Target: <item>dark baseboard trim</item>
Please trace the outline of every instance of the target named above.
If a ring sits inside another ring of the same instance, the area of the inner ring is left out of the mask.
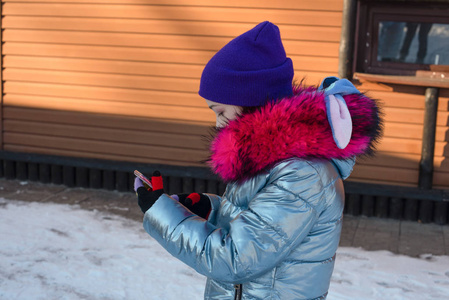
[[[367,183],[351,182],[349,181],[344,183],[346,191],[350,193],[359,194],[363,194],[379,196],[383,196],[403,198],[423,200],[440,201],[449,202],[449,190],[428,189],[429,190],[412,187],[372,184]]]
[[[107,160],[84,158],[71,157],[47,155],[41,154],[0,151],[0,159],[14,161],[32,163],[37,163],[55,165],[90,168],[112,171],[131,172],[137,169],[143,173],[150,174],[155,170],[160,170],[163,174],[168,176],[193,177],[204,179],[218,179],[216,175],[211,173],[207,167],[200,167],[178,166],[158,164],[149,164],[129,162]]]
[[[44,183],[62,184],[71,187],[76,187],[113,190],[121,192],[133,192],[134,170],[137,169],[145,174],[150,174],[155,170],[160,170],[164,178],[164,186],[167,193],[171,194],[196,192],[201,191],[221,195],[225,189],[225,184],[206,167],[190,167],[113,161],[37,154],[0,151],[0,178],[38,181]],[[449,216],[449,190],[438,190],[434,189],[426,190],[417,188],[388,185],[383,185],[345,181],[346,200],[345,205],[345,213],[351,215],[362,215],[370,217],[401,219],[426,223],[448,224]]]

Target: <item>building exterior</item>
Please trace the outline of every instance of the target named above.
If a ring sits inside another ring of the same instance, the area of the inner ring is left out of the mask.
[[[433,8],[420,17],[437,19],[441,29],[437,34],[444,41],[449,40],[448,22],[449,1],[408,1],[409,12],[394,7],[403,1],[309,0],[284,1],[264,0],[215,1],[197,0],[7,0],[2,2],[2,47],[1,158],[3,162],[2,176],[89,187],[129,190],[134,168],[147,172],[157,167],[165,174],[171,192],[199,189],[211,192],[222,192],[223,187],[201,162],[209,156],[204,138],[216,118],[197,94],[202,69],[211,56],[230,40],[262,21],[269,20],[279,26],[288,56],[293,60],[296,80],[315,86],[326,76],[341,76],[350,78],[360,90],[382,101],[386,120],[384,137],[379,145],[377,157],[361,159],[348,183],[347,213],[403,218],[446,223],[448,218],[449,182],[449,89],[447,51],[432,53],[433,60],[424,67],[437,65],[437,69],[427,69],[425,77],[416,81],[415,68],[422,69],[422,63],[410,69],[407,61],[394,62],[374,59],[367,65],[368,57],[392,58],[386,52],[398,47],[398,36],[379,38],[388,25],[401,26],[398,32],[403,34],[408,17],[416,21],[416,11],[422,11],[421,6]],[[433,96],[434,124],[428,102]],[[375,43],[367,33],[374,35]],[[435,133],[432,141],[432,127]]]

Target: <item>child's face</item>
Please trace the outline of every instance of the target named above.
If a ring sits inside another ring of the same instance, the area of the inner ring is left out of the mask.
[[[219,103],[208,100],[206,100],[206,102],[210,109],[211,109],[215,112],[216,116],[216,127],[221,128],[226,126],[228,122],[228,121],[233,120],[242,112],[242,107],[239,106],[229,105]]]

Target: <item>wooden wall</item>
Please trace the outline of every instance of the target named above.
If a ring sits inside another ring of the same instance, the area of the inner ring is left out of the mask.
[[[213,54],[234,37],[248,30],[261,21],[269,20],[279,25],[286,50],[294,64],[296,79],[306,78],[306,84],[318,84],[324,76],[337,75],[343,0],[297,0],[293,1],[257,0],[208,1],[204,0],[7,0],[3,2],[2,41],[4,93],[3,100],[3,129],[2,150],[161,164],[200,166],[199,162],[207,157],[206,144],[202,138],[214,122],[214,115],[197,94],[201,70]],[[363,160],[356,168],[352,180],[416,186],[421,142],[424,100],[424,89],[366,83],[360,85],[361,90],[369,90],[369,95],[384,100],[387,121],[385,137],[379,146],[380,154],[374,159]],[[449,188],[448,109],[448,91],[442,91],[441,96],[437,137],[435,186]]]
[[[326,74],[336,74],[338,59],[338,45],[341,16],[341,3],[333,1],[286,1],[280,8],[277,1],[169,1],[140,0],[106,1],[102,0],[84,1],[6,1],[3,8],[3,41],[5,93],[4,98],[4,135],[3,146],[5,150],[173,164],[194,165],[208,156],[201,138],[214,122],[214,116],[197,93],[201,70],[213,54],[234,37],[267,19],[280,24],[286,47],[294,62],[298,76],[308,75],[308,80],[315,83]]]
[[[370,82],[362,81],[358,87],[372,97],[382,101],[385,114],[385,125],[384,136],[378,147],[378,154],[373,158],[360,160],[353,177],[358,181],[373,182],[384,184],[394,184],[406,186],[418,186],[419,162],[421,157],[425,96],[425,87],[396,85],[392,84],[378,84]],[[433,184],[435,188],[449,188],[449,89],[440,89],[437,120]]]

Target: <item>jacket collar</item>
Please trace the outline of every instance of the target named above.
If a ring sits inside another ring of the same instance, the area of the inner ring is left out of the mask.
[[[245,180],[272,167],[278,162],[294,157],[308,159],[344,160],[359,155],[369,155],[373,153],[375,145],[381,134],[382,127],[379,109],[375,100],[369,98],[362,94],[353,94],[344,96],[353,121],[353,131],[350,142],[345,149],[339,149],[334,142],[331,129],[327,119],[324,94],[313,87],[294,86],[294,92],[293,96],[268,103],[259,110],[248,113],[244,113],[234,120],[230,121],[226,127],[217,132],[210,145],[210,158],[208,162],[214,173],[219,175],[225,182]]]

